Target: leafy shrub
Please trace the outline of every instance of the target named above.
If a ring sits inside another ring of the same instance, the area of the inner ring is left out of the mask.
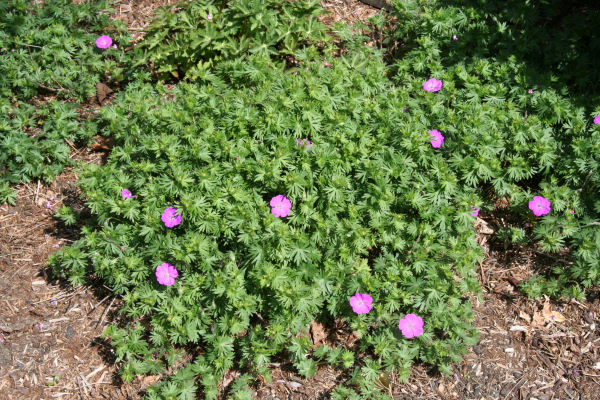
[[[152,64],[155,71],[163,78],[184,78],[194,80],[205,75],[223,60],[242,59],[250,54],[262,56],[273,56],[281,59],[286,55],[290,56],[306,42],[326,41],[325,26],[314,17],[323,11],[316,0],[287,1],[271,0],[197,0],[180,3],[176,12],[169,7],[160,8],[155,19],[148,29],[144,40],[136,49],[136,66]]]
[[[87,227],[81,240],[53,255],[54,270],[78,284],[89,274],[99,274],[124,300],[123,312],[139,322],[127,328],[109,327],[104,334],[113,341],[126,380],[140,373],[155,373],[176,359],[178,347],[196,348],[196,358],[161,386],[149,390],[149,398],[194,398],[198,384],[207,398],[216,398],[218,380],[230,369],[244,372],[233,388],[236,398],[248,398],[248,379],[259,374],[270,380],[268,364],[278,357],[288,357],[301,375],[310,376],[322,362],[354,370],[353,379],[368,399],[378,393],[374,379],[385,371],[395,371],[405,380],[414,361],[432,363],[445,372],[476,339],[468,294],[478,289],[473,265],[483,257],[475,242],[470,205],[478,201],[474,190],[461,191],[441,152],[429,145],[428,124],[402,111],[411,97],[427,97],[427,92],[396,91],[385,76],[384,65],[375,57],[371,60],[358,56],[336,59],[331,68],[324,67],[315,50],[299,53],[298,60],[310,67],[284,71],[262,58],[220,64],[210,84],[178,84],[168,100],[149,85],[133,87],[118,97],[115,105],[103,110],[99,124],[117,143],[105,167],[87,166],[79,181],[97,218],[97,227]],[[313,320],[339,321],[361,338],[357,346],[314,347],[305,331]],[[425,319],[425,332],[417,338],[406,340],[398,331],[398,319],[411,311]],[[372,312],[358,316],[349,309],[349,298],[358,291],[374,296]],[[155,269],[164,262],[175,266],[179,273],[173,286],[161,286],[156,282]],[[269,200],[283,193],[292,203],[291,215],[279,219],[270,213]],[[171,205],[181,211],[182,223],[169,229],[161,221],[161,212]],[[119,194],[127,187],[136,198],[124,198]],[[295,141],[304,138],[311,140],[310,148]]]
[[[15,195],[8,185],[35,179],[50,180],[70,164],[68,140],[73,144],[87,144],[95,133],[93,123],[82,122],[76,105],[66,101],[83,102],[95,94],[97,82],[107,80],[110,74],[113,82],[121,82],[125,53],[115,49],[99,50],[95,45],[96,38],[103,32],[112,33],[119,44],[123,43],[121,26],[113,27],[108,15],[108,2],[104,0],[74,4],[69,0],[48,0],[39,5],[25,0],[0,2],[0,203],[5,201],[14,202]],[[33,101],[34,96],[39,96],[38,101]],[[39,100],[46,95],[47,100]]]
[[[15,0],[0,3],[0,34],[2,38],[0,50],[0,95],[15,100],[26,100],[40,93],[49,94],[82,102],[95,94],[96,84],[110,74],[113,81],[122,81],[124,52],[113,49],[101,50],[96,48],[95,41],[100,34],[109,32],[119,45],[126,44],[122,26],[112,26],[113,22],[109,18],[108,2],[104,0],[74,4],[69,0],[48,0],[38,5],[26,0]]]
[[[543,252],[558,252],[570,248],[573,263],[551,271],[558,277],[543,289],[537,277],[524,287],[531,295],[546,292],[554,296],[582,296],[580,282],[585,287],[600,283],[600,227],[594,222],[599,220],[600,163],[600,129],[591,121],[600,111],[597,81],[593,79],[598,53],[581,47],[571,48],[572,38],[585,36],[591,21],[597,20],[599,9],[582,13],[557,5],[543,6],[520,2],[478,2],[474,1],[450,2],[439,0],[435,2],[414,1],[396,2],[397,29],[391,33],[396,42],[403,42],[389,57],[395,60],[396,81],[400,87],[414,90],[431,75],[444,81],[444,89],[436,96],[414,99],[408,106],[408,112],[418,118],[431,120],[446,135],[447,167],[458,176],[458,185],[482,189],[488,210],[498,197],[510,200],[512,212],[520,216],[523,224],[511,228],[522,229],[527,222],[533,226],[529,239],[538,240]],[[552,213],[542,218],[535,218],[526,206],[534,195],[542,195],[552,202]],[[575,30],[566,21],[577,21]],[[580,73],[589,67],[590,74]],[[596,36],[592,46],[599,44]]]
[[[7,182],[13,184],[23,181],[27,182],[34,179],[50,180],[62,171],[65,166],[71,163],[69,156],[70,150],[67,140],[73,143],[87,143],[95,133],[94,124],[90,122],[80,122],[78,113],[74,104],[57,101],[53,101],[40,107],[21,102],[16,106],[11,105],[8,100],[0,100],[0,109],[2,113],[0,120],[0,182]]]

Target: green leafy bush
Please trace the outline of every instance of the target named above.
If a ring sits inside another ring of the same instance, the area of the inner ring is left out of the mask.
[[[521,224],[511,228],[520,229],[527,223],[534,226],[528,240],[538,240],[543,252],[558,252],[570,248],[573,262],[552,271],[557,277],[544,290],[551,295],[582,297],[581,284],[585,287],[600,283],[600,227],[594,222],[599,220],[600,166],[600,128],[591,121],[600,111],[598,86],[594,74],[598,53],[581,47],[571,48],[572,38],[585,37],[585,27],[597,19],[600,10],[571,10],[557,4],[544,6],[522,3],[461,1],[457,4],[440,0],[436,2],[414,1],[396,3],[397,30],[390,33],[396,42],[402,42],[389,57],[395,60],[395,79],[400,87],[416,90],[427,77],[433,76],[444,81],[444,90],[426,99],[417,98],[408,104],[408,111],[416,118],[428,119],[446,135],[447,166],[458,176],[458,185],[481,189],[488,209],[499,196],[509,199],[512,212],[520,216]],[[549,215],[539,218],[533,216],[526,206],[536,194],[551,200],[553,210]],[[541,294],[540,279],[536,278],[524,287],[531,294]],[[597,37],[592,40],[594,47],[600,42]],[[587,67],[591,73],[582,74]]]
[[[136,49],[136,66],[152,64],[155,72],[163,78],[184,78],[194,80],[207,74],[222,60],[242,59],[251,54],[262,56],[273,56],[281,60],[286,56],[290,56],[300,47],[308,42],[326,41],[325,26],[314,17],[323,11],[316,0],[285,1],[273,0],[197,0],[188,2],[181,2],[175,12],[170,6],[160,8],[155,19],[148,29],[144,40]]]
[[[26,0],[12,0],[0,3],[0,94],[4,97],[14,100],[27,100],[38,94],[51,94],[61,98],[74,99],[82,103],[95,94],[97,82],[104,81],[109,74],[113,82],[122,81],[124,54],[121,50],[111,48],[104,50],[96,48],[95,39],[102,34],[111,34],[116,45],[124,45],[128,43],[129,38],[123,35],[124,31],[123,26],[113,26],[114,22],[109,19],[109,4],[106,0],[83,2],[74,5],[71,0],[48,0],[39,5]]]
[[[9,201],[14,203],[14,195],[8,185],[35,179],[50,180],[70,164],[68,140],[73,144],[87,144],[95,133],[94,123],[82,121],[76,105],[66,101],[84,102],[96,93],[96,84],[101,81],[117,83],[123,80],[123,63],[127,62],[123,51],[111,48],[103,50],[96,48],[95,40],[101,33],[110,33],[119,45],[124,43],[122,26],[113,26],[109,18],[108,2],[104,0],[74,4],[68,0],[48,0],[39,5],[26,0],[0,2],[0,202]]]
[[[118,142],[105,166],[88,166],[81,176],[81,186],[97,219],[96,229],[86,228],[84,238],[52,257],[56,271],[78,284],[90,273],[100,275],[124,300],[124,313],[143,322],[128,328],[111,327],[104,333],[113,341],[126,378],[159,370],[176,348],[194,346],[200,354],[163,386],[149,390],[150,398],[168,397],[195,398],[195,385],[201,385],[206,398],[215,398],[219,378],[230,369],[248,372],[234,389],[246,393],[246,379],[259,373],[269,378],[268,363],[281,356],[289,357],[300,374],[310,376],[322,362],[357,370],[353,375],[367,397],[377,391],[372,377],[393,369],[403,380],[416,360],[438,366],[444,373],[476,339],[468,294],[478,289],[473,265],[483,257],[475,242],[470,205],[478,201],[474,190],[460,191],[442,153],[430,146],[426,123],[402,111],[410,93],[393,89],[386,77],[381,61],[360,56],[336,59],[331,68],[325,67],[314,50],[299,54],[298,60],[311,67],[283,71],[264,59],[221,64],[209,85],[179,84],[167,101],[149,85],[132,88],[117,99],[116,105],[103,110],[100,126]],[[340,321],[361,338],[357,346],[314,347],[305,331],[313,320]],[[425,334],[413,340],[404,339],[397,328],[399,319],[412,311],[425,319]],[[358,291],[372,294],[375,308],[368,314],[356,316],[349,307],[349,298]],[[153,273],[161,263],[171,263],[180,272],[173,286],[159,286]],[[276,219],[270,212],[269,199],[282,193],[293,203],[290,216]],[[182,212],[182,224],[169,229],[161,221],[161,212],[172,205]],[[120,192],[127,187],[136,198],[122,198]],[[310,148],[295,141],[305,137],[311,141]],[[411,95],[422,98],[428,94],[422,91]]]

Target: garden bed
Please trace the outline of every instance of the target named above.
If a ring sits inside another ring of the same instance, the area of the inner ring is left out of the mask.
[[[99,280],[73,287],[65,280],[49,280],[50,271],[45,265],[49,255],[80,238],[80,225],[67,227],[52,216],[63,205],[71,207],[84,220],[90,213],[81,198],[77,174],[69,167],[50,184],[39,182],[17,185],[16,205],[0,205],[0,288],[4,312],[0,317],[0,397],[14,399],[50,398],[111,399],[139,399],[147,388],[162,379],[159,375],[138,375],[129,383],[121,381],[112,345],[100,335],[109,324],[124,325],[127,320],[118,314],[121,298]],[[412,366],[408,382],[400,383],[397,375],[384,373],[379,376],[377,387],[397,400],[404,399],[593,399],[600,388],[600,338],[597,324],[600,305],[596,290],[589,291],[588,301],[553,302],[546,298],[530,300],[519,290],[519,284],[557,262],[564,254],[558,253],[551,256],[541,253],[538,246],[513,244],[490,235],[506,226],[505,219],[511,216],[499,200],[493,209],[482,212],[474,222],[478,242],[486,256],[476,269],[482,290],[481,297],[471,296],[475,318],[473,323],[480,334],[479,342],[453,367],[451,375],[445,376],[429,366],[420,364]],[[256,399],[327,399],[333,388],[348,379],[348,373],[330,366],[319,366],[311,378],[303,378],[288,359],[275,359],[268,364],[272,380],[258,379],[250,383]],[[143,35],[156,6],[173,4],[166,0],[161,3],[146,1],[117,3],[113,18],[126,22],[134,43]],[[320,18],[329,25],[339,22],[365,22],[379,11],[360,2],[349,0],[322,1],[323,7],[333,13]],[[308,333],[313,344],[351,345],[358,339],[348,324],[338,321],[323,324],[314,320]],[[72,159],[90,164],[103,164],[113,143],[95,136],[95,144],[88,149],[76,147],[70,143]],[[231,384],[240,372],[233,369],[219,381],[219,399],[228,399]],[[85,107],[91,116],[99,106],[111,103],[93,100]],[[166,371],[170,374],[190,359],[185,357]],[[371,46],[377,46],[377,37],[372,37]]]

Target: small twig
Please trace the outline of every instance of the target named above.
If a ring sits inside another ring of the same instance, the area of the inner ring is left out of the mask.
[[[13,42],[14,44],[23,46],[37,48],[42,49],[45,47],[41,46],[40,46],[28,44],[17,42]]]
[[[106,301],[112,294],[110,294],[103,298],[101,301],[91,308],[91,310],[86,314],[88,315],[92,313],[95,309]]]
[[[61,91],[65,91],[69,94],[69,90],[62,88],[59,89],[48,87],[38,82],[32,80],[31,82],[32,82],[42,88],[53,92],[60,93]]]
[[[422,233],[422,231],[420,231],[416,240],[411,248],[408,253],[408,254],[412,254],[412,252],[420,240]]]
[[[38,179],[37,184],[37,188],[35,194],[34,203],[37,204],[39,190],[40,188],[40,182]]]
[[[98,328],[103,322],[109,310],[112,306],[114,302],[117,299],[114,296],[111,302],[106,308],[100,320],[96,325],[96,328]]]

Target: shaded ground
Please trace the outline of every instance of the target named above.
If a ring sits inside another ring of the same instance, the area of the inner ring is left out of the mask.
[[[69,169],[50,184],[25,184],[20,186],[16,206],[0,205],[0,399],[138,399],[144,388],[156,382],[157,377],[141,377],[126,385],[119,380],[111,349],[100,337],[103,328],[117,318],[118,299],[100,283],[74,289],[65,282],[49,282],[44,266],[48,255],[76,239],[78,233],[56,222],[51,216],[63,203],[84,211],[75,183],[78,177]],[[415,367],[408,383],[399,384],[394,375],[382,379],[381,388],[393,395],[395,399],[600,399],[600,340],[598,328],[599,300],[583,303],[573,301],[557,304],[544,300],[530,300],[520,295],[515,285],[552,261],[542,257],[532,248],[506,248],[500,243],[488,243],[490,230],[498,228],[492,217],[485,215],[477,227],[480,243],[486,251],[486,259],[478,270],[483,290],[481,300],[473,299],[476,314],[475,325],[481,333],[480,341],[454,369],[453,375],[444,377],[422,366]],[[287,366],[273,363],[272,368],[273,383],[258,382],[256,399],[295,400],[324,399],[335,385],[346,377],[329,367],[321,367],[312,379],[303,380]],[[132,34],[140,36],[158,5],[173,5],[175,1],[130,0],[117,3],[115,18],[126,22]],[[321,2],[332,13],[322,18],[325,23],[364,21],[378,11],[354,0],[330,0]],[[334,344],[354,340],[350,331],[315,325],[310,329],[314,341]],[[100,162],[105,153],[74,149],[73,157],[84,162]],[[225,388],[234,376],[226,375],[221,386]],[[107,146],[99,142],[95,150],[106,150]]]

